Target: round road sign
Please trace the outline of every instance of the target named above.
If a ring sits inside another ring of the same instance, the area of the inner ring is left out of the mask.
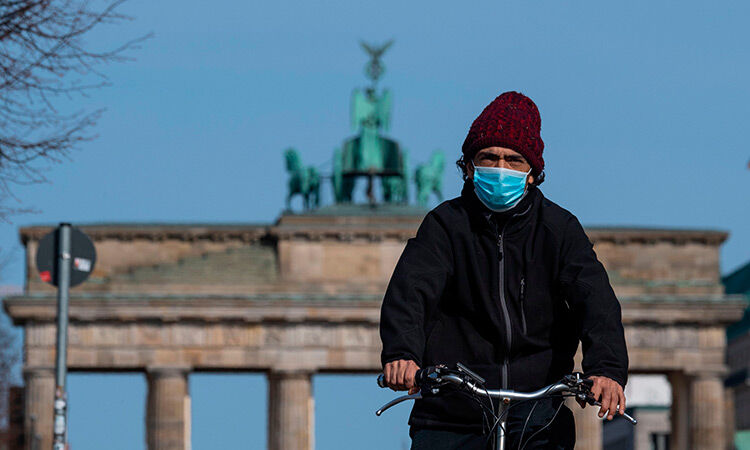
[[[71,273],[70,287],[80,284],[87,279],[93,270],[96,260],[96,253],[94,245],[90,238],[77,228],[71,227]],[[58,241],[59,231],[59,226],[40,240],[36,256],[36,264],[41,280],[57,286]]]

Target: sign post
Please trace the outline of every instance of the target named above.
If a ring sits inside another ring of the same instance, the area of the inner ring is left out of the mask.
[[[68,223],[61,223],[57,229],[44,236],[40,242],[36,257],[37,268],[42,280],[58,287],[57,304],[56,372],[56,384],[54,401],[53,450],[65,450],[67,446],[67,397],[66,386],[69,288],[81,283],[90,275],[95,263],[95,248],[89,237]]]
[[[66,377],[67,367],[67,351],[68,309],[71,263],[71,224],[63,223],[57,228],[58,238],[57,278],[58,284],[56,359],[56,388],[54,404],[54,429],[53,450],[65,450],[67,439],[66,433],[67,429]]]

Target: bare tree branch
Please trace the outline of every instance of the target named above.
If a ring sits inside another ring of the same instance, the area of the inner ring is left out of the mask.
[[[99,25],[120,23],[131,18],[116,11],[126,0],[114,0],[100,10],[93,10],[87,0],[0,0],[0,220],[15,209],[1,206],[3,200],[15,199],[12,190],[14,186],[44,182],[45,163],[58,163],[68,158],[71,151],[83,142],[95,138],[91,131],[101,116],[102,110],[62,113],[54,104],[60,98],[68,99],[77,94],[85,96],[88,91],[108,85],[108,78],[99,68],[104,64],[132,59],[125,54],[152,36],[148,35],[127,41],[113,49],[94,51],[85,45],[84,38]]]

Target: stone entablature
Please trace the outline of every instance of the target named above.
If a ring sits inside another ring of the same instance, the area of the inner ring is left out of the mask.
[[[307,299],[291,295],[142,297],[78,295],[71,298],[69,363],[72,370],[142,370],[151,366],[175,365],[201,370],[266,370],[284,368],[291,362],[310,370],[375,371],[379,369],[380,340],[378,334],[380,299],[374,296],[311,296]],[[680,370],[690,373],[707,373],[724,374],[725,325],[737,320],[745,306],[742,299],[709,300],[663,298],[645,300],[623,299],[623,318],[630,355],[630,369],[637,372],[660,372]],[[4,305],[15,323],[26,327],[26,367],[49,367],[54,364],[55,320],[55,298],[44,294],[8,298]]]

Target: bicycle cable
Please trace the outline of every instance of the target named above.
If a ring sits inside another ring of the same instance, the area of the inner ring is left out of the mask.
[[[519,448],[523,441],[523,437],[525,433],[527,426],[535,408],[537,407],[539,400],[536,400],[534,404],[528,414],[524,422],[524,425],[521,432],[519,439]]]
[[[489,439],[493,436],[494,429],[499,426],[506,435],[508,431],[499,423],[504,415],[508,415],[509,410],[513,407],[534,400],[538,401],[538,399],[527,399],[509,405],[505,409],[496,420],[494,424],[490,430],[487,440],[489,443]],[[546,395],[554,386],[554,385],[564,381],[564,379],[560,379],[557,383],[551,384],[540,396]],[[499,401],[503,401],[500,398]]]
[[[491,411],[483,402],[482,399],[477,397],[472,393],[467,392],[459,389],[454,391],[468,397],[476,402],[483,409],[481,409],[483,417],[483,421],[482,428],[484,433],[485,425],[486,422],[488,428],[490,422],[487,417],[487,411],[492,415],[493,421],[496,417],[494,411],[494,407]]]
[[[552,424],[565,402],[564,401],[564,397],[573,397],[576,395],[562,395],[563,399],[558,406],[554,414],[550,420],[541,428],[532,434],[522,446],[519,440],[519,450],[524,450],[526,446],[534,437]]]
[[[508,405],[503,412],[500,417],[495,417],[497,421],[495,425],[492,428],[487,438],[487,443],[494,436],[491,432],[494,432],[495,427],[498,426],[503,430],[503,432],[507,433],[507,430],[503,426],[499,424],[500,419],[505,415],[509,414],[509,410],[513,408],[532,401],[539,401],[535,399],[526,399],[524,400],[520,400],[515,402]]]

